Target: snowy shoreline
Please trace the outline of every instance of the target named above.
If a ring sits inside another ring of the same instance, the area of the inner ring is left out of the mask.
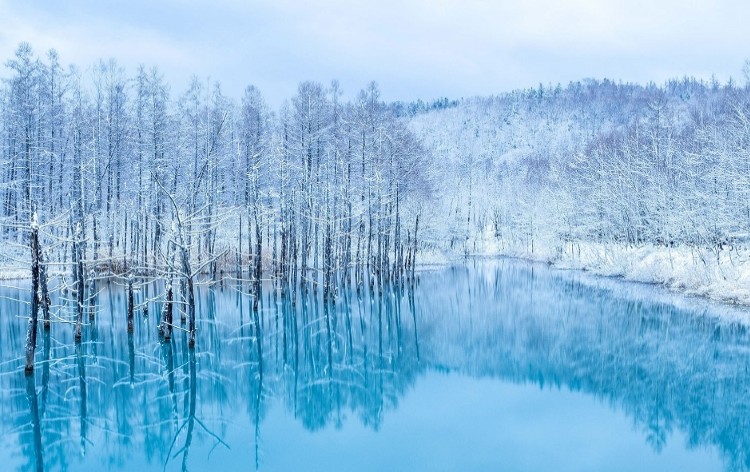
[[[543,263],[560,270],[576,270],[597,276],[617,278],[625,281],[643,283],[663,287],[676,294],[696,297],[732,306],[750,307],[750,249],[724,249],[717,253],[706,248],[684,247],[670,247],[647,245],[629,247],[620,244],[568,243],[564,250],[561,244],[536,244],[534,252],[524,247],[503,246],[496,241],[486,239],[477,245],[477,251],[470,251],[468,257],[505,257],[523,260],[533,263]],[[419,264],[424,267],[446,265],[464,258],[463,254],[451,256],[441,251],[429,251],[418,256]]]
[[[564,248],[561,243],[550,242],[544,243],[536,242],[533,253],[526,245],[503,244],[492,237],[484,237],[473,246],[477,249],[466,254],[458,251],[435,249],[420,250],[417,257],[417,271],[440,269],[449,265],[463,263],[466,256],[473,258],[510,258],[535,263],[544,263],[557,270],[573,270],[599,277],[613,278],[663,287],[675,294],[695,297],[731,306],[750,307],[750,248],[738,248],[726,249],[716,252],[705,248],[656,246],[647,244],[629,247],[621,244],[581,243],[567,243]],[[30,280],[30,270],[17,267],[0,268],[0,281]],[[66,272],[52,270],[50,276],[64,276]]]

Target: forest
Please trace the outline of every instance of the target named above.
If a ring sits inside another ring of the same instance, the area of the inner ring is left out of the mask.
[[[731,81],[725,84],[686,77],[657,86],[588,79],[566,85],[538,86],[487,97],[386,103],[374,81],[348,101],[339,83],[300,82],[296,94],[273,111],[257,88],[249,85],[240,99],[226,96],[217,82],[192,78],[187,89],[174,92],[157,68],[140,67],[132,76],[112,58],[85,69],[64,65],[54,50],[40,56],[25,42],[8,61],[0,92],[0,229],[4,243],[0,255],[4,277],[32,277],[32,322],[40,312],[46,328],[51,321],[48,280],[56,278],[54,288],[77,297],[76,332],[79,338],[85,309],[100,280],[115,278],[129,288],[129,321],[134,317],[133,287],[143,279],[164,281],[161,334],[171,336],[173,301],[195,342],[195,284],[245,280],[259,294],[261,281],[271,281],[282,290],[298,286],[322,291],[324,299],[334,299],[341,285],[382,290],[383,285],[413,279],[416,265],[475,255],[518,255],[550,261],[584,261],[588,250],[616,265],[615,256],[646,248],[649,255],[667,252],[671,266],[680,254],[690,254],[692,267],[701,266],[704,285],[720,280],[736,287],[743,276],[750,231],[750,88]]]
[[[750,97],[748,87],[739,87],[733,82],[723,85],[686,78],[672,81],[661,87],[651,84],[644,86],[594,80],[523,90],[497,96],[463,100],[459,105],[415,116],[412,126],[436,155],[434,159],[451,164],[439,178],[444,181],[451,178],[466,192],[459,200],[448,197],[450,213],[461,215],[452,229],[453,240],[474,241],[488,226],[507,244],[525,243],[531,246],[534,240],[599,241],[629,244],[693,245],[718,248],[745,238],[749,221],[748,139],[750,135]]]
[[[266,275],[281,285],[321,286],[325,298],[334,297],[339,283],[373,284],[414,274],[421,203],[429,192],[424,149],[404,121],[382,102],[377,84],[371,82],[352,103],[343,102],[338,84],[300,83],[297,94],[276,112],[271,111],[256,88],[249,85],[239,103],[223,95],[219,84],[193,78],[187,90],[173,97],[159,70],[140,68],[132,78],[114,61],[102,62],[86,72],[63,66],[54,50],[43,58],[35,57],[30,45],[23,42],[7,65],[10,75],[2,90],[2,195],[3,267],[19,267],[32,281],[32,320],[40,309],[49,326],[47,276],[61,276],[61,291],[71,287],[77,298],[77,339],[80,335],[84,309],[99,280],[113,275],[127,281],[131,300],[134,277],[157,277],[167,282],[165,294],[169,308],[178,286],[183,321],[188,318],[192,345],[195,331],[194,285],[197,278],[261,281]],[[172,331],[172,308],[164,312],[163,330]],[[131,320],[134,309],[132,299],[128,311]]]
[[[750,303],[750,272],[748,268],[750,230],[750,80],[741,86],[732,80],[725,84],[686,77],[662,84],[641,85],[590,79],[559,86],[541,86],[488,97],[477,97],[420,109],[409,118],[410,125],[428,151],[436,194],[426,220],[422,252],[426,258],[442,259],[441,253],[513,255],[648,282],[665,283],[679,290],[739,303]]]

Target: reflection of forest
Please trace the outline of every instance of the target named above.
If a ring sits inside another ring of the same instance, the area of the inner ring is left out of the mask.
[[[373,428],[378,428],[386,411],[393,408],[408,386],[413,385],[420,369],[413,316],[415,306],[406,290],[399,287],[379,293],[344,293],[334,305],[322,303],[321,293],[298,293],[293,297],[267,287],[256,314],[250,298],[241,293],[248,287],[236,286],[201,290],[198,302],[200,341],[195,351],[188,350],[185,332],[177,329],[171,343],[159,343],[155,319],[141,318],[133,334],[126,333],[125,294],[113,287],[100,293],[97,314],[84,333],[83,344],[75,345],[69,325],[53,325],[52,333],[41,336],[43,345],[38,354],[36,377],[25,379],[18,367],[24,336],[19,321],[5,317],[0,328],[2,362],[0,415],[7,430],[6,443],[15,433],[28,463],[21,470],[42,470],[40,456],[47,470],[74,470],[77,458],[90,453],[102,461],[101,466],[116,469],[138,454],[155,466],[176,462],[187,470],[191,445],[197,437],[218,447],[229,447],[222,437],[228,423],[245,417],[259,436],[269,396],[278,400],[310,431],[329,425],[340,426],[350,414]],[[23,291],[9,291],[0,306],[6,313],[23,312],[24,306],[10,300],[23,298]],[[156,302],[147,312],[160,313]],[[63,311],[65,301],[56,301]]]
[[[0,321],[2,434],[6,444],[17,437],[26,465],[20,470],[42,470],[41,456],[46,470],[73,470],[82,453],[93,455],[101,466],[116,469],[138,455],[159,469],[164,464],[188,468],[191,445],[198,441],[220,448],[244,445],[225,444],[227,424],[243,421],[254,431],[256,448],[270,399],[283,403],[288,413],[310,430],[341,425],[351,415],[375,430],[425,369],[445,369],[478,376],[578,390],[596,397],[632,417],[648,442],[659,451],[676,428],[685,432],[691,445],[715,445],[723,453],[728,470],[750,470],[749,340],[745,327],[659,301],[615,288],[618,284],[592,283],[577,276],[513,261],[480,262],[471,267],[423,273],[417,288],[397,287],[374,293],[343,292],[334,305],[322,304],[320,293],[297,293],[293,298],[266,287],[257,314],[243,287],[203,288],[198,295],[200,320],[197,349],[191,353],[183,331],[178,330],[170,344],[159,344],[155,319],[141,318],[133,335],[126,334],[125,295],[113,285],[99,294],[96,319],[86,328],[82,345],[75,347],[71,326],[55,324],[50,335],[40,337],[36,376],[26,379],[21,372],[24,322],[8,315]],[[6,291],[0,305],[2,313],[23,313],[25,306],[12,301],[24,292]],[[160,313],[156,302],[148,313]]]
[[[644,433],[646,439],[657,452],[662,449],[673,430],[678,429],[686,434],[690,447],[717,445],[728,470],[750,470],[750,371],[750,338],[745,325],[720,320],[714,312],[732,310],[696,301],[699,311],[676,308],[672,303],[647,301],[660,293],[656,288],[597,279],[512,261],[502,261],[496,264],[478,264],[475,270],[459,269],[423,284],[420,291],[436,293],[432,286],[441,286],[449,280],[457,292],[431,298],[434,304],[450,305],[450,309],[436,310],[431,323],[439,331],[428,339],[421,331],[425,358],[451,369],[482,377],[494,377],[519,383],[535,383],[543,387],[561,387],[595,396],[614,408],[624,411]]]

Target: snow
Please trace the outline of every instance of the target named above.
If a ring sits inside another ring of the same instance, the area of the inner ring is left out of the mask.
[[[0,280],[7,280],[30,279],[31,277],[31,273],[30,269],[20,269],[9,268],[0,270]]]
[[[673,291],[727,303],[750,306],[750,248],[723,249],[718,254],[710,249],[683,246],[670,247],[647,244],[632,246],[616,243],[563,243],[559,241],[535,241],[533,253],[529,247],[503,245],[492,235],[489,227],[477,243],[479,250],[472,254],[478,256],[507,256],[547,263],[556,268],[582,270],[599,276],[618,277],[631,281],[662,285]],[[430,262],[440,259],[431,255]]]

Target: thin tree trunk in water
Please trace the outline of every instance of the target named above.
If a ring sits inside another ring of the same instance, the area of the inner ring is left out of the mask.
[[[48,285],[47,258],[43,252],[41,253],[40,268],[40,291],[39,298],[42,308],[44,321],[43,326],[45,330],[50,330],[50,308],[51,302],[48,290]]]
[[[254,256],[255,265],[254,270],[254,294],[253,307],[256,312],[257,310],[260,298],[262,295],[261,289],[262,265],[262,260],[261,256],[262,252],[262,230],[258,218],[257,208],[254,213],[256,232],[256,248]]]
[[[87,283],[88,299],[89,317],[89,321],[94,321],[95,317],[95,297],[96,289],[95,280],[92,273],[89,273],[88,281]]]
[[[372,251],[373,229],[374,224],[373,217],[373,208],[371,191],[368,185],[368,224],[367,235],[366,252],[364,256],[366,261],[367,272],[369,279],[369,286],[371,290],[374,288],[374,282],[372,262]]]
[[[326,231],[325,236],[323,264],[324,264],[324,289],[323,294],[324,302],[327,302],[329,298],[333,298],[332,290],[334,290],[332,280],[333,263],[332,246],[331,224],[329,220],[326,225]]]
[[[39,302],[39,259],[40,255],[39,246],[38,226],[36,213],[32,217],[30,242],[32,267],[31,310],[31,316],[29,320],[26,341],[26,359],[25,372],[32,375],[34,367],[34,359],[37,337],[38,314]]]
[[[173,304],[174,300],[173,279],[173,270],[176,253],[175,245],[171,242],[167,242],[167,258],[170,262],[168,264],[170,268],[168,274],[166,281],[165,290],[166,299],[162,308],[162,313],[161,320],[158,331],[160,337],[163,337],[164,342],[169,342],[171,339],[173,323]]]
[[[179,311],[181,311],[180,321],[183,326],[187,320],[185,307],[187,303],[187,286],[186,279],[182,278],[180,281],[180,291],[182,304],[183,308]]]
[[[173,312],[173,293],[172,280],[170,276],[167,282],[166,289],[166,299],[162,309],[162,321],[159,330],[159,335],[162,336],[165,342],[170,342],[172,334]]]
[[[394,279],[399,280],[403,266],[401,247],[401,234],[400,222],[399,199],[399,189],[397,184],[396,189],[396,211],[395,218],[394,241],[394,260],[393,273]]]
[[[92,228],[93,234],[92,232],[93,242],[93,249],[92,260],[98,260],[99,254],[99,241],[97,227],[97,219],[95,215],[92,219]]]
[[[362,261],[362,242],[364,235],[364,226],[365,228],[364,220],[362,216],[360,216],[359,229],[358,233],[357,242],[355,270],[355,276],[357,289],[358,293],[363,282],[364,265]]]
[[[238,247],[236,251],[236,277],[239,282],[242,278],[242,216],[241,213],[239,217],[238,232]],[[250,237],[248,239],[248,253],[251,253]]]
[[[76,291],[77,310],[75,334],[75,340],[77,344],[82,340],[82,325],[84,306],[84,295],[85,289],[84,278],[83,247],[81,226],[78,225],[74,242],[73,241],[74,265],[74,271]]]
[[[262,274],[262,230],[258,219],[257,212],[256,210],[255,216],[256,238],[256,248],[254,256],[255,258],[255,279],[259,282],[261,278]]]
[[[128,289],[128,293],[127,295],[128,299],[127,310],[127,332],[132,333],[134,329],[134,300],[133,283],[133,279],[132,275],[129,275],[127,285]]]
[[[182,260],[182,269],[185,277],[187,302],[189,338],[189,347],[192,349],[195,345],[195,332],[196,328],[195,319],[195,303],[193,279],[189,261],[189,256],[186,248],[183,245],[181,254]]]
[[[415,226],[413,240],[413,246],[411,262],[411,277],[414,281],[415,273],[416,257],[418,240],[417,236],[419,225],[419,215],[417,215],[415,221]]]
[[[128,232],[129,228],[128,223],[128,216],[126,211],[124,217],[124,222],[123,226],[124,226],[122,239],[123,243],[122,260],[122,270],[126,271],[127,267],[128,237]]]

